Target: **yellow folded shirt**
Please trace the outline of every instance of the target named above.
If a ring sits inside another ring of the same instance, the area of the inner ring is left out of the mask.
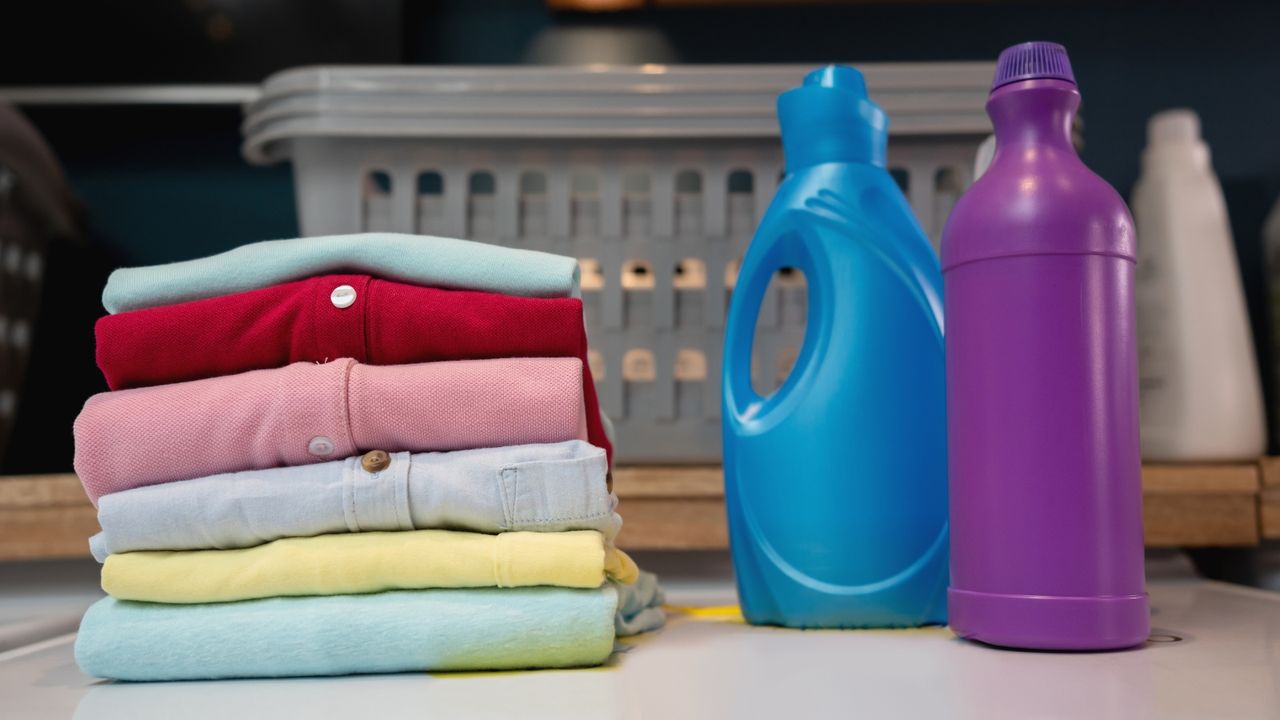
[[[444,530],[410,531],[353,533],[282,539],[251,548],[219,550],[173,551],[142,551],[108,555],[102,569],[102,587],[109,595],[121,599],[167,603],[208,603],[280,596],[356,594],[398,589],[549,586],[595,588],[609,578],[630,585],[639,573],[634,561],[605,541],[601,533],[589,530],[554,533],[512,532],[496,535]]]

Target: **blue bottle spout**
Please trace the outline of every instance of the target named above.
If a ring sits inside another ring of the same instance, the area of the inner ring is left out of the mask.
[[[802,168],[829,162],[858,162],[884,167],[886,162],[888,117],[869,97],[863,75],[855,68],[839,65],[830,65],[809,73],[801,86],[784,93],[779,97],[777,106],[787,169],[788,174]]]

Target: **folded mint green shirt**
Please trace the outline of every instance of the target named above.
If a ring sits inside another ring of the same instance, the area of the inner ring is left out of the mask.
[[[584,666],[602,664],[612,652],[614,638],[658,629],[664,624],[663,595],[653,574],[643,573],[633,586],[609,582],[597,589],[534,588],[435,589],[371,594],[270,598],[237,602],[185,605],[124,601],[107,596],[90,607],[82,620],[75,646],[76,662],[85,673],[98,677],[138,681],[330,675],[416,671],[489,670]]]
[[[277,598],[198,605],[175,605],[103,599],[91,606],[82,620],[75,647],[76,662],[85,673],[97,677],[137,681],[312,676],[421,671],[526,669],[599,665],[610,656],[614,644],[617,591],[608,584],[598,589],[534,588],[437,589],[370,594]]]
[[[103,296],[103,305],[110,314],[248,291],[313,276],[341,272],[354,272],[417,285],[535,297],[578,297],[579,269],[575,258],[456,239],[388,233],[368,233],[257,242],[199,259],[145,267],[118,269],[110,275]]]

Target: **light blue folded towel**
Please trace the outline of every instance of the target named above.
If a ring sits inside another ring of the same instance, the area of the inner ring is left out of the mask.
[[[115,313],[231,294],[338,271],[363,273],[416,285],[473,290],[532,297],[579,297],[579,267],[575,258],[449,238],[386,233],[369,233],[256,242],[205,258],[146,267],[118,269],[110,275],[102,299],[107,312]]]
[[[665,624],[665,615],[662,605],[665,601],[665,596],[658,583],[657,577],[652,573],[641,571],[635,583],[629,585],[615,584],[618,592],[618,605],[615,617],[615,633],[620,637],[630,636],[659,629]]]
[[[89,608],[82,621],[75,648],[76,662],[85,673],[99,677],[134,681],[336,675],[391,672],[539,668],[592,666],[604,662],[612,653],[618,597],[613,585],[591,590],[543,587],[531,588],[440,589],[369,594],[279,598],[201,605],[174,605],[102,599]]]

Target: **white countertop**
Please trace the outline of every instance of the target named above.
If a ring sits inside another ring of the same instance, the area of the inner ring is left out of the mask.
[[[103,595],[97,584],[98,565],[90,560],[23,563],[0,563],[0,653],[56,635],[74,632],[85,609]]]
[[[900,631],[800,631],[746,626],[724,609],[674,613],[666,630],[630,640],[607,667],[589,670],[380,676],[286,680],[114,684],[94,680],[78,672],[72,656],[73,635],[62,635],[0,653],[0,716],[17,718],[234,719],[261,717],[413,718],[753,718],[838,716],[960,718],[1259,718],[1280,717],[1280,594],[1183,577],[1154,577],[1150,584],[1156,641],[1134,651],[1104,654],[1036,653],[998,650],[960,641],[943,628]],[[703,556],[666,573],[671,603],[693,608],[733,603],[733,587],[720,560]],[[641,562],[655,568],[661,561],[642,557]],[[11,589],[0,585],[0,601]]]

